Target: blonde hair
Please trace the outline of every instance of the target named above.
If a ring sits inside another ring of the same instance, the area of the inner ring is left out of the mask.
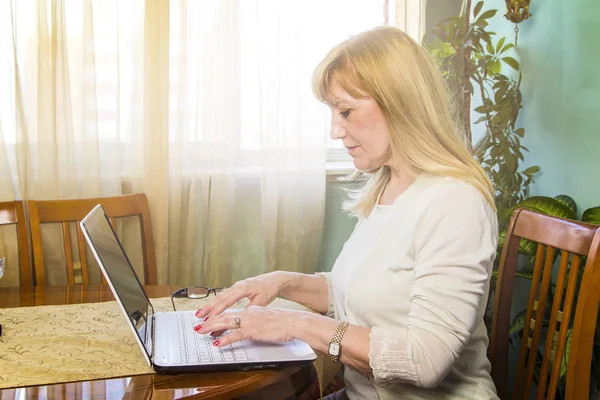
[[[356,98],[364,97],[365,93],[376,101],[389,125],[391,154],[402,163],[401,167],[406,167],[417,173],[425,173],[440,176],[450,176],[464,181],[472,185],[480,191],[495,211],[494,190],[490,180],[483,169],[470,153],[450,108],[446,86],[438,69],[424,49],[400,29],[389,27],[379,27],[350,38],[333,48],[316,68],[313,77],[313,92],[318,99],[327,103],[331,81],[335,78],[346,92]],[[391,177],[390,167],[384,166],[375,171],[355,173],[350,179],[361,182],[360,188],[351,192],[351,198],[344,208],[360,218],[368,216],[376,204],[379,195]]]

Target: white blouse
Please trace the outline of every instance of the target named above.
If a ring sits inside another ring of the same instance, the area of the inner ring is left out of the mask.
[[[352,324],[371,328],[370,341],[370,365],[374,374],[365,375],[350,367],[345,367],[344,378],[349,399],[377,398],[384,399],[498,399],[490,373],[490,364],[486,356],[488,339],[483,317],[488,296],[490,276],[496,251],[498,229],[496,215],[480,192],[472,186],[453,178],[422,175],[389,206],[377,205],[368,217],[358,222],[338,257],[330,274],[323,274],[328,279],[330,307],[328,314]]]

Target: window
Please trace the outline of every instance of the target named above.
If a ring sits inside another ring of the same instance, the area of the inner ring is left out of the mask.
[[[260,133],[265,129],[284,129],[280,119],[298,121],[302,126],[301,131],[321,131],[328,147],[328,161],[334,162],[350,160],[341,142],[329,139],[329,111],[312,97],[310,77],[314,68],[331,47],[352,35],[384,23],[385,0],[308,0],[300,2],[275,0],[213,1],[172,1],[170,5],[169,59],[169,138],[183,130],[188,142],[206,143],[217,139],[218,132],[208,131],[197,120],[210,111],[207,98],[197,94],[204,90],[207,60],[201,57],[206,46],[233,46],[235,54],[224,48],[225,56],[238,63],[240,68],[233,68],[240,90],[232,95],[231,110],[219,110],[220,115],[240,119],[240,151],[252,151],[270,145],[264,143]],[[58,73],[69,74],[74,136],[84,135],[91,130],[96,132],[101,142],[126,144],[130,142],[139,102],[143,101],[142,86],[138,71],[142,70],[144,30],[144,1],[103,0],[90,2],[68,2],[57,5],[65,18],[64,31],[53,32],[68,47]],[[49,39],[51,32],[50,3],[27,0],[13,0],[0,4],[0,90],[9,96],[0,96],[0,133],[7,144],[16,143],[16,123],[15,82],[18,78],[13,67],[15,62],[28,77],[47,78],[36,73],[37,64],[43,56],[38,53],[40,41]],[[229,15],[232,19],[231,27],[237,31],[224,43],[218,42],[223,37],[211,28],[220,7],[232,7],[237,7]],[[20,71],[23,102],[29,102],[39,97],[37,81],[25,79]],[[268,107],[260,107],[261,98],[267,97],[294,104],[275,116],[269,115]],[[277,80],[271,87],[278,89],[265,93],[257,82],[269,79]],[[277,148],[285,148],[285,140],[294,141],[298,131],[289,131],[289,138],[285,131]],[[181,73],[185,73],[189,92],[182,102]],[[197,41],[197,51],[180,52],[184,40],[189,49],[191,41]],[[48,32],[39,32],[40,20],[47,16]],[[84,62],[94,65],[94,76],[87,76]],[[184,123],[178,114],[194,109]],[[93,58],[86,59],[86,50],[93,45]],[[182,18],[181,8],[185,3],[187,17]],[[278,76],[269,76],[269,70],[278,70]],[[34,130],[43,131],[33,122]],[[56,115],[57,121],[64,116]]]

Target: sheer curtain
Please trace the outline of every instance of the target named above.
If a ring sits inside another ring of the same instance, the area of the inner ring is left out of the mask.
[[[11,94],[0,99],[0,200],[77,198],[146,192],[150,202],[160,283],[179,284],[228,285],[239,279],[276,269],[309,272],[315,271],[323,226],[329,110],[313,98],[310,85],[311,71],[330,48],[350,35],[383,23],[383,0],[309,0],[302,2],[271,0],[218,1],[96,0],[67,1],[14,0],[0,2],[0,91]],[[64,283],[58,270],[64,256],[57,252],[46,257],[49,284]],[[132,229],[123,227],[125,245],[137,267],[142,263]],[[50,249],[60,247],[60,233],[48,229],[44,239]],[[0,238],[0,253],[6,239]]]

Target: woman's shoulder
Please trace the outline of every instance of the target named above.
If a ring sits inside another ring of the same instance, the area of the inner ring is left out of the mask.
[[[461,201],[482,203],[488,203],[484,195],[473,185],[463,180],[449,176],[442,176],[422,174],[418,179],[420,183],[419,201],[423,202],[428,200],[432,202],[448,203],[450,201]]]
[[[497,231],[497,214],[486,198],[475,186],[463,180],[454,177],[436,176],[419,176],[420,186],[420,194],[416,196],[411,208],[415,214],[416,224],[420,230],[434,229],[438,230],[450,226],[453,234],[455,229],[471,229],[482,232],[488,230]]]

